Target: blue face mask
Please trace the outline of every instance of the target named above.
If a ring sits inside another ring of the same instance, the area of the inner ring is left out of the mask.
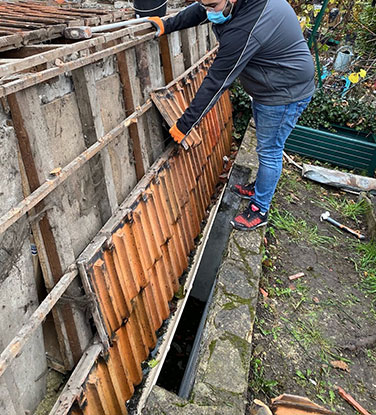
[[[230,12],[227,16],[224,16],[223,12],[224,10],[227,6],[228,2],[227,1],[224,7],[221,11],[217,12],[213,11],[207,12],[207,16],[208,20],[216,24],[222,24],[226,22],[231,19],[232,15]]]

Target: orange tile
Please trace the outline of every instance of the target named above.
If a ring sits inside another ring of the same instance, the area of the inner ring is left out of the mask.
[[[157,331],[161,326],[163,321],[162,317],[158,311],[152,287],[150,283],[144,288],[144,290],[143,291],[145,295],[145,306],[146,306],[151,318],[154,330],[155,331]]]
[[[106,250],[103,254],[104,261],[106,266],[102,269],[105,276],[106,280],[109,280],[111,285],[111,291],[109,291],[110,297],[112,297],[120,315],[122,320],[128,317],[131,313],[131,306],[129,294],[126,285],[123,280],[116,272],[115,265],[114,265],[112,253]]]
[[[128,413],[125,407],[125,402],[120,403],[117,398],[113,383],[108,371],[106,364],[101,358],[97,365],[96,369],[98,376],[98,381],[96,384],[97,391],[103,408],[106,414],[120,414],[124,415]]]
[[[135,358],[139,365],[146,359],[149,353],[149,350],[144,341],[141,333],[140,332],[136,318],[135,313],[132,313],[125,326],[127,330],[128,336]]]
[[[139,250],[139,246],[135,237],[131,223],[128,223],[123,226],[122,231],[122,236],[123,242],[126,247],[126,252],[129,263],[130,270],[134,280],[137,282],[136,287],[138,293],[140,290],[140,288],[146,286],[148,282],[148,276],[146,270],[147,265],[143,260],[142,252]]]
[[[94,384],[89,383],[85,386],[84,393],[86,398],[81,407],[83,411],[84,415],[106,415],[105,410],[102,405],[101,400],[96,387]]]
[[[144,301],[145,300],[144,296],[140,293],[135,300],[134,307],[134,311],[136,315],[137,321],[141,331],[143,334],[143,338],[146,344],[149,349],[153,349],[157,341],[154,328],[153,323],[148,313],[147,313]]]
[[[152,288],[157,309],[160,316],[164,321],[169,315],[169,308],[167,295],[162,278],[158,275],[154,266],[149,270],[150,274],[150,284]]]
[[[109,357],[106,361],[108,371],[119,405],[125,409],[124,403],[129,400],[132,396],[134,392],[134,388],[133,384],[130,379],[127,369],[123,366],[120,355],[119,349],[116,343],[109,349]]]
[[[125,224],[122,229],[119,230],[113,235],[112,240],[115,248],[114,251],[114,263],[118,274],[122,279],[126,285],[130,300],[136,296],[140,290],[140,285],[139,283],[140,275],[143,275],[142,269],[137,268],[136,270],[132,269],[131,262],[128,254],[135,251],[134,242],[130,243],[130,238],[127,238],[129,231],[129,225]]]
[[[141,203],[137,206],[133,213],[133,217],[135,222],[140,226],[136,227],[142,229],[142,233],[145,238],[142,244],[147,246],[150,257],[152,264],[156,262],[161,256],[161,252],[159,243],[157,243],[154,228],[157,232],[158,225],[155,221],[153,227],[150,219],[151,207],[147,198],[146,193]]]
[[[139,363],[138,357],[129,339],[129,330],[126,324],[117,331],[113,341],[117,344],[122,362],[123,366],[126,367],[130,380],[134,385],[138,385],[142,380],[142,373],[141,366]]]
[[[106,284],[105,276],[103,272],[104,263],[101,259],[96,261],[93,268],[93,278],[95,286],[95,290],[98,298],[101,311],[104,318],[107,323],[108,334],[110,338],[117,328],[121,326],[122,320],[118,313],[116,311],[108,290],[108,281]]]

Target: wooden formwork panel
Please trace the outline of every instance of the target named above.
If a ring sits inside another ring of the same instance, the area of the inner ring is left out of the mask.
[[[114,11],[99,9],[80,8],[67,5],[61,6],[55,3],[55,5],[40,1],[28,1],[22,0],[12,2],[8,1],[1,2],[0,7],[0,52],[8,50],[32,43],[53,39],[62,36],[64,30],[67,26],[78,25],[87,25],[94,26],[116,21],[129,19],[134,13],[131,9]]]
[[[160,157],[166,146],[160,115],[150,100],[150,91],[164,84],[168,73],[182,73],[181,56],[175,39],[174,50],[163,51],[161,45],[170,35],[154,40],[154,30],[147,22],[135,28],[122,29],[98,35],[89,40],[73,43],[26,45],[39,31],[18,33],[18,49],[6,51],[0,57],[0,93],[9,128],[16,133],[24,198],[14,201],[0,219],[0,233],[11,232],[10,226],[28,215],[47,292],[54,290],[60,279],[109,217],[113,231],[102,234],[98,252],[107,252],[93,261],[97,273],[107,275],[111,294],[119,305],[110,316],[99,336],[104,347],[113,346],[121,335],[120,329],[130,320],[129,331],[149,319],[149,326],[144,328],[143,338],[149,349],[155,340],[155,330],[169,312],[168,300],[178,287],[178,277],[188,265],[187,254],[193,247],[194,236],[199,232],[201,220],[204,216],[228,140],[221,141],[212,149],[206,144],[181,153],[178,159],[172,154]],[[56,332],[48,332],[59,340],[59,353],[50,356],[56,370],[71,370],[84,355],[93,335],[85,312],[92,307],[95,321],[104,321],[103,315],[92,304],[93,297],[83,296],[82,287],[78,278],[66,286],[65,298],[51,309]],[[115,248],[107,250],[108,236],[119,232],[123,228],[119,237],[133,239],[136,251],[146,229],[156,238],[156,243],[148,242],[147,251],[138,253],[147,259],[147,267],[142,278],[141,271],[145,265],[134,258],[129,265],[137,275],[136,296],[127,295],[128,285],[115,280],[124,264]],[[133,370],[131,381],[137,385],[135,373],[141,373],[138,359],[126,366],[128,371]],[[134,201],[125,209],[118,205],[126,198]],[[29,266],[23,278],[33,279],[33,269]],[[137,180],[141,180],[136,198],[134,191],[129,194]],[[13,354],[7,366],[18,357]],[[107,265],[116,272],[110,275]],[[231,131],[230,120],[226,128]],[[191,61],[198,59],[192,55]]]
[[[79,259],[79,266],[85,271],[80,273],[87,279],[86,288],[88,294],[95,295],[99,310],[99,321],[110,341],[104,358],[99,358],[83,386],[83,391],[76,403],[82,414],[100,413],[107,414],[126,413],[125,403],[133,394],[134,387],[142,381],[141,363],[146,359],[157,342],[156,332],[170,315],[169,303],[179,288],[179,278],[188,267],[188,256],[195,246],[195,238],[199,235],[204,217],[223,165],[223,157],[230,152],[231,135],[228,127],[231,123],[231,107],[227,91],[206,117],[200,131],[205,134],[195,147],[186,151],[172,147],[155,164],[120,208],[118,217],[110,222]],[[195,76],[199,77],[207,68],[204,61],[197,69]],[[181,112],[181,101],[174,97],[174,103]],[[188,96],[187,85],[178,87]],[[171,84],[170,94],[175,89]]]

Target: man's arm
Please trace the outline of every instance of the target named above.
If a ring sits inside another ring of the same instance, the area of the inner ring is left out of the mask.
[[[224,92],[239,75],[252,57],[260,47],[258,41],[252,36],[252,32],[237,29],[233,29],[225,34],[221,40],[219,49],[216,57],[196,95],[189,106],[174,127],[174,130],[169,132],[174,136],[176,129],[183,135],[188,135],[191,130],[200,122],[203,117],[215,104]],[[175,140],[179,142],[182,140]]]
[[[175,31],[184,29],[196,26],[204,22],[207,18],[206,10],[203,6],[198,3],[194,3],[187,7],[180,12],[176,15],[167,19],[163,19],[164,29],[164,33],[168,34]]]

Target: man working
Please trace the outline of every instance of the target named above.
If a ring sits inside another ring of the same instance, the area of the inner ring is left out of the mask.
[[[213,29],[219,43],[218,53],[195,97],[182,116],[170,130],[170,134],[179,144],[200,121],[238,76],[246,92],[253,98],[252,107],[256,127],[257,145],[256,149],[259,161],[259,168],[255,182],[247,185],[236,185],[233,190],[240,196],[251,200],[248,208],[232,220],[233,227],[240,230],[251,230],[267,224],[267,215],[282,169],[282,155],[285,141],[301,114],[308,104],[314,91],[314,67],[312,57],[302,34],[298,20],[291,6],[284,0],[202,0],[193,4],[174,16],[165,20],[155,17],[150,18],[160,26],[161,34],[196,26],[208,20],[213,22]]]

